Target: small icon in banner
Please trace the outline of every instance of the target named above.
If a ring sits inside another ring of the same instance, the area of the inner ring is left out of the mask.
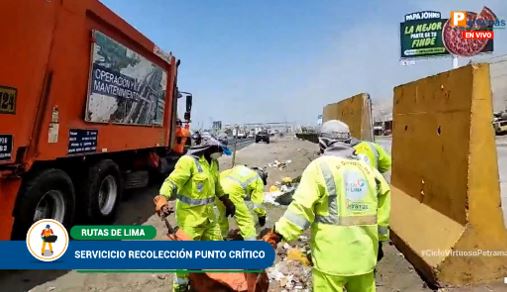
[[[64,255],[68,247],[69,241],[69,236],[64,226],[58,221],[51,219],[43,219],[34,223],[27,232],[26,241],[27,248],[31,255],[40,261],[49,262],[55,261]]]

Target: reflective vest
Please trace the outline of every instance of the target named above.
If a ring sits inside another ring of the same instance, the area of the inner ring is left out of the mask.
[[[229,194],[230,198],[233,202],[243,200],[248,202],[251,201],[254,212],[259,216],[266,216],[266,211],[262,205],[264,198],[264,184],[257,172],[243,165],[239,165],[230,169],[220,172],[220,182],[225,193]]]
[[[213,204],[216,196],[222,196],[224,193],[218,181],[219,171],[218,162],[212,159],[211,166],[202,155],[200,158],[189,155],[183,155],[177,162],[174,169],[164,182],[160,190],[160,194],[169,197],[177,197],[176,210],[176,215],[179,226],[196,226],[206,224],[206,220],[213,221],[216,219],[213,209]]]
[[[385,152],[385,150],[379,145],[372,142],[362,141],[352,147],[355,149],[357,155],[368,164],[377,169],[382,173],[388,171],[391,167],[391,158],[389,154]]]
[[[373,271],[377,261],[378,241],[388,239],[388,225],[390,206],[390,187],[380,173],[361,160],[343,158],[326,155],[313,161],[304,171],[291,203],[285,213],[275,225],[275,229],[287,242],[296,239],[306,228],[311,227],[311,244],[314,267],[324,273],[341,276],[348,276],[365,274]]]

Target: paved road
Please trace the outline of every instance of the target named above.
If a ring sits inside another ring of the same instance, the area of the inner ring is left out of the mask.
[[[505,224],[507,227],[507,136],[501,136],[497,138],[497,150],[499,170],[500,180],[501,196],[504,219]],[[383,146],[386,150],[390,151],[391,147],[391,139],[388,137],[377,137],[376,142]]]

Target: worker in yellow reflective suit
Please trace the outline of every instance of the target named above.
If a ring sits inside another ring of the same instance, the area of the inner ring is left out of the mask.
[[[53,249],[52,242],[46,241],[46,238],[52,235],[54,235],[54,233],[49,224],[47,224],[41,233],[41,238],[43,242],[42,244],[41,253],[43,257],[45,254],[46,249],[46,245],[48,245],[50,252],[51,255],[53,255]]]
[[[367,141],[362,141],[352,138],[351,141],[351,145],[355,150],[357,155],[359,156],[371,166],[379,170],[379,172],[384,173],[390,170],[391,166],[391,158],[389,154],[384,150],[382,146],[376,143]]]
[[[361,141],[353,137],[352,136],[351,143],[352,146],[355,150],[355,154],[370,165],[372,167],[376,169],[383,174],[387,172],[391,169],[391,156],[384,150],[382,146],[376,143],[367,141]],[[379,244],[378,257],[377,261],[380,261],[384,255],[382,247],[382,244]]]
[[[234,217],[241,235],[244,240],[256,240],[256,223],[253,216],[250,207],[257,216],[258,223],[261,227],[265,225],[266,221],[266,211],[262,204],[264,200],[264,187],[267,181],[267,173],[263,170],[259,168],[250,168],[243,165],[238,165],[230,169],[220,172],[220,183],[225,193],[229,194],[229,197],[234,204],[236,211]],[[224,205],[221,201],[217,200],[216,204],[219,211],[219,223],[221,228],[222,236],[226,238],[229,231],[229,223],[226,214],[226,209]]]
[[[235,206],[224,192],[219,182],[219,167],[217,159],[224,153],[230,156],[230,151],[214,138],[210,137],[202,140],[201,144],[191,147],[186,155],[179,158],[174,169],[166,179],[160,188],[159,195],[155,197],[155,211],[161,216],[168,216],[175,208],[177,225],[194,240],[222,240],[220,229],[214,210],[215,197],[218,197],[225,207],[227,216],[234,216]],[[173,291],[188,291],[188,279],[185,273],[177,273],[173,283]],[[168,200],[176,197],[175,207],[173,201]]]
[[[351,139],[348,126],[340,121],[333,120],[323,123],[319,139],[323,155],[310,163],[304,171],[299,185],[287,210],[271,230],[262,238],[275,247],[282,240],[291,241],[297,238],[303,231],[311,226],[311,247],[314,266],[312,274],[313,278],[313,291],[341,291],[356,292],[375,291],[374,269],[376,265],[379,241],[388,240],[389,236],[390,188],[381,174],[355,155],[350,143]]]

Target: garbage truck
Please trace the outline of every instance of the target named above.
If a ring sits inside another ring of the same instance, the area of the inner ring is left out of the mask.
[[[2,43],[0,53],[0,240],[22,239],[33,222],[47,217],[62,222],[67,228],[71,227],[76,217],[85,218],[90,222],[107,222],[112,220],[125,189],[147,186],[151,174],[167,170],[167,161],[175,158],[170,149],[174,146],[178,92],[176,83],[179,60],[173,55],[162,50],[133,27],[97,0],[80,0],[24,1],[4,1],[0,4],[2,31]],[[192,101],[187,98],[187,111]],[[191,117],[188,111],[184,117]]]

